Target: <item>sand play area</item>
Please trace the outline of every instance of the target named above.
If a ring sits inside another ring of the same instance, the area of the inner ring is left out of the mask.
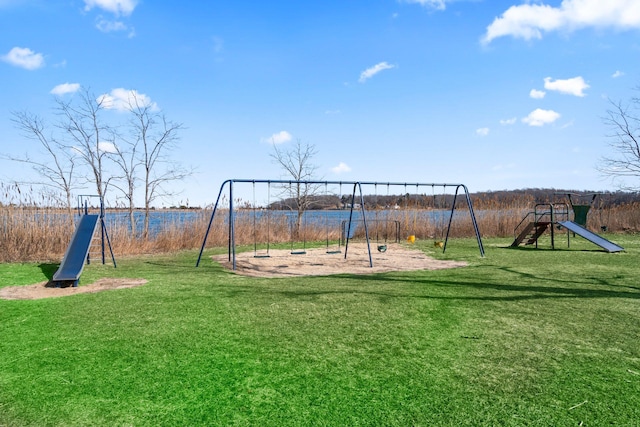
[[[371,243],[371,253],[374,267],[370,266],[366,243],[349,243],[346,260],[344,246],[339,253],[328,253],[326,248],[305,249],[306,254],[291,254],[291,250],[269,250],[269,257],[255,257],[253,251],[236,254],[236,274],[258,277],[284,277],[330,275],[339,274],[368,274],[392,271],[421,270],[433,270],[467,266],[466,262],[438,260],[429,257],[422,251],[403,244],[388,244],[385,252],[378,252],[376,244]],[[214,256],[213,259],[228,269],[232,269],[232,264],[228,259],[228,254]],[[266,251],[259,251],[258,255],[264,255]]]
[[[42,282],[31,285],[21,286],[12,286],[0,288],[0,299],[7,299],[12,300],[23,299],[37,299],[46,298],[67,296],[84,293],[94,293],[108,290],[129,288],[144,285],[148,281],[144,279],[126,279],[120,278],[118,279],[111,278],[107,279],[101,279],[91,284],[75,287],[70,286],[58,288],[51,286],[48,281]]]

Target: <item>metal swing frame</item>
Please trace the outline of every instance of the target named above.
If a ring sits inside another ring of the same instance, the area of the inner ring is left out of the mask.
[[[473,226],[481,257],[485,255],[484,248],[469,193],[467,187],[463,184],[414,183],[392,182],[357,181],[298,180],[245,179],[228,179],[221,184],[203,240],[195,267],[199,266],[216,213],[221,209],[220,203],[226,187],[228,190],[228,259],[232,264],[232,269],[236,270],[235,210],[233,194],[234,185],[238,184],[297,185],[353,185],[344,255],[347,260],[354,210],[356,203],[356,195],[359,199],[359,209],[362,216],[368,253],[369,266],[373,268],[373,263],[367,218],[362,187],[383,185],[392,186],[414,186],[418,188],[422,186],[437,186],[455,188],[455,192],[451,209],[443,251],[446,251],[457,199],[461,189],[463,192]]]

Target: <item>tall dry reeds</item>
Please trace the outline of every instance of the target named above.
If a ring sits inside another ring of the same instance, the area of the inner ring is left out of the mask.
[[[636,202],[616,206],[609,209],[597,209],[590,213],[588,220],[588,224],[592,229],[597,230],[606,227],[608,231],[615,232],[622,232],[635,233],[640,232],[640,203]]]
[[[40,209],[4,206],[0,208],[0,262],[31,261],[46,261],[60,259],[60,255],[64,250],[73,231],[73,223],[68,222],[68,216],[52,209]]]
[[[36,261],[59,262],[64,254],[73,233],[77,216],[71,215],[45,195],[33,195],[19,187],[3,186],[0,196],[0,262]],[[299,245],[301,241],[316,242],[328,240],[335,242],[344,237],[345,230],[341,226],[342,221],[335,218],[335,211],[315,211],[316,217],[327,214],[326,219],[302,222],[302,228],[295,239],[291,220],[281,213],[265,210],[259,212],[246,208],[238,210],[234,226],[235,241],[237,245],[288,243]],[[129,225],[110,221],[117,212],[110,210],[106,214],[108,232],[115,256],[176,251],[201,247],[212,210],[191,210],[187,221],[172,215],[163,215],[157,231],[148,238],[132,235]],[[403,240],[412,235],[419,239],[443,240],[446,233],[449,211],[425,207],[414,206],[410,208],[390,209],[369,209],[367,215],[369,237],[375,241],[388,241]],[[534,203],[531,197],[524,195],[500,200],[489,197],[473,200],[478,226],[483,237],[512,237],[515,228],[524,216],[533,209]],[[610,206],[600,205],[592,209],[588,217],[588,227],[596,232],[640,232],[640,202],[633,201]],[[217,212],[207,240],[207,247],[227,247],[229,236],[228,212],[223,209]],[[452,223],[450,237],[471,237],[475,233],[466,204],[459,200]],[[359,216],[352,225],[352,239],[364,239],[364,223]],[[99,236],[91,250],[92,259],[98,259],[100,255]]]
[[[29,186],[24,186],[17,184],[6,184],[0,183],[0,262],[34,260],[49,260],[53,259],[50,254],[59,254],[59,249],[68,243],[68,237],[73,230],[74,224],[68,209],[61,209],[60,199],[54,194],[46,191],[35,191]]]

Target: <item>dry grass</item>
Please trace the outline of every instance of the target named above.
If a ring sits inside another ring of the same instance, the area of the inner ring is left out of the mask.
[[[33,260],[49,260],[54,253],[57,259],[66,246],[73,229],[73,224],[69,224],[68,215],[61,215],[50,210],[9,207],[0,207],[0,261],[7,262]]]
[[[37,261],[59,261],[63,256],[75,226],[67,211],[58,207],[54,200],[42,195],[34,196],[18,188],[2,187],[3,196],[0,200],[0,262]],[[117,256],[149,253],[172,252],[200,247],[210,218],[211,210],[191,210],[192,215],[187,223],[170,219],[162,222],[159,232],[147,239],[132,235],[126,223],[109,226],[108,232],[114,252]],[[439,218],[433,215],[433,206],[424,209],[368,210],[369,236],[375,240],[394,241],[396,237],[395,224],[399,223],[399,239],[403,240],[413,234],[419,239],[445,239],[447,213]],[[482,237],[512,237],[515,227],[535,203],[532,197],[524,195],[505,202],[486,197],[473,202]],[[288,243],[292,241],[290,221],[281,215],[246,215],[252,210],[245,210],[243,215],[236,215],[235,236],[236,244],[241,245]],[[598,233],[604,225],[609,232],[640,232],[640,203],[633,202],[606,208],[594,208],[589,215],[588,227]],[[303,222],[299,239],[309,242],[330,240],[337,241],[341,235],[340,224],[335,220]],[[216,216],[207,241],[207,247],[223,247],[227,246],[229,229],[226,212],[222,209]],[[456,210],[450,237],[468,237],[474,235],[473,227],[466,207],[461,203]],[[360,221],[354,224],[354,239],[364,239],[364,227]],[[99,255],[99,243],[91,248],[94,259]]]

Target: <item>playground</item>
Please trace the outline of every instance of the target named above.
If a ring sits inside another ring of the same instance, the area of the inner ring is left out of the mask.
[[[103,243],[101,213],[85,209],[75,233],[62,262],[0,263],[0,426],[150,425],[433,425],[634,425],[640,417],[640,364],[637,269],[640,247],[636,234],[613,234],[603,229],[590,231],[623,250],[613,252],[580,235],[570,206],[532,205],[531,223],[550,222],[533,244],[513,246],[514,236],[476,239],[466,198],[454,206],[452,192],[445,204],[428,192],[405,193],[388,209],[375,209],[376,194],[355,204],[351,186],[346,198],[348,209],[323,210],[322,214],[341,215],[334,222],[301,217],[301,231],[292,239],[296,215],[278,217],[257,200],[242,207],[223,205],[209,219],[211,233],[222,232],[215,244],[188,250],[112,258],[106,228]],[[424,217],[411,206],[411,201],[429,201]],[[467,237],[448,237],[462,223],[467,224]],[[277,240],[275,226],[284,223],[285,239]],[[303,225],[321,230],[313,239]],[[378,202],[388,192],[378,186]],[[348,218],[361,212],[350,228]],[[89,257],[90,241],[98,249]]]
[[[210,259],[229,271],[241,275],[266,278],[366,274],[420,270],[426,271],[468,266],[466,261],[434,259],[433,252],[441,250],[445,254],[452,225],[460,222],[459,207],[465,207],[481,258],[485,256],[484,246],[468,190],[464,184],[376,182],[251,180],[231,179],[222,183],[207,226],[195,266],[200,267],[209,235],[214,231],[226,230],[227,254],[210,255]],[[27,286],[6,286],[0,290],[0,299],[35,299],[128,288],[146,283],[144,279],[101,279],[82,288],[78,287],[84,267],[92,262],[91,250],[99,239],[99,254],[92,259],[106,265],[109,257],[115,269],[117,265],[105,219],[105,211],[102,199],[89,213],[89,202],[98,198],[92,195],[80,195],[78,199],[76,228],[61,262],[49,280]],[[556,249],[558,239],[566,239],[567,248],[571,248],[571,237],[578,237],[611,254],[625,251],[623,247],[587,228],[588,215],[597,200],[604,198],[602,193],[577,193],[565,192],[555,194],[564,200],[536,204],[515,227],[511,248],[528,247]],[[253,251],[237,249],[236,230],[250,223]],[[272,231],[279,227],[289,234],[290,249],[272,247]],[[251,201],[235,206],[241,199],[234,199],[234,187],[251,187]],[[326,238],[324,244],[306,241],[310,235],[308,223],[315,232],[319,229]],[[433,249],[415,248],[416,236],[433,242]],[[259,201],[256,190],[260,184],[266,189],[266,200]],[[307,210],[314,207],[323,207],[309,220]],[[288,206],[290,214],[277,213],[283,206]],[[399,195],[390,193],[393,187],[403,190]],[[374,191],[366,196],[363,187]],[[601,232],[607,232],[607,225],[601,225]],[[441,189],[443,194],[436,196],[436,188]],[[272,199],[272,190],[279,195]],[[447,188],[455,192],[447,194]]]
[[[340,274],[368,274],[396,271],[429,270],[466,266],[465,262],[436,260],[413,246],[417,237],[433,239],[434,247],[446,252],[452,226],[460,222],[459,207],[465,208],[481,257],[485,257],[484,246],[468,190],[464,184],[337,181],[298,181],[251,179],[231,179],[222,183],[207,226],[195,266],[199,268],[211,230],[227,229],[227,254],[212,256],[212,260],[237,274],[261,277],[322,276]],[[562,232],[566,235],[567,248],[571,243],[571,235],[578,236],[610,253],[622,252],[624,248],[588,229],[587,217],[599,194],[558,193],[566,202],[537,203],[522,219],[514,229],[514,240],[509,247],[532,246],[539,249],[539,242],[549,235],[551,249],[556,249],[556,235]],[[27,299],[34,295],[56,295],[49,288],[77,288],[84,268],[91,260],[91,251],[99,234],[101,263],[105,264],[109,255],[115,269],[117,265],[106,225],[103,201],[99,200],[97,212],[89,212],[89,202],[97,196],[81,195],[78,199],[78,219],[76,228],[61,263],[49,281],[15,291]],[[237,250],[236,229],[247,223],[252,225],[253,251]],[[272,230],[284,227],[289,234],[290,250],[271,248]],[[316,242],[307,248],[309,228],[317,232],[319,227],[326,236],[326,248]],[[251,201],[236,206],[241,199],[234,198],[235,188],[251,187]],[[62,292],[58,295],[71,295],[78,292],[93,292],[120,286],[116,283]],[[263,186],[262,197],[266,194],[267,200],[258,201],[257,186]],[[321,208],[310,220],[308,209]],[[291,215],[277,212],[287,205]],[[3,294],[15,297],[8,287]],[[363,188],[374,189],[366,197]],[[399,195],[391,192],[391,188],[402,190]],[[442,192],[438,199],[436,188]],[[272,199],[272,192],[279,194]]]

